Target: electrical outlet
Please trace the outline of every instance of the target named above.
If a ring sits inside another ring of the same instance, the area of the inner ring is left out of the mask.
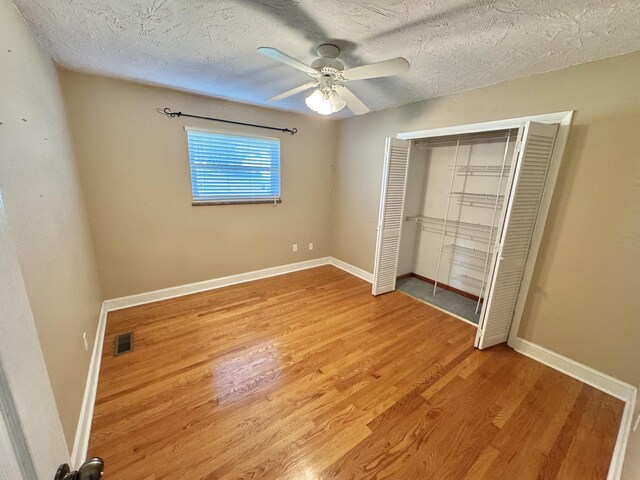
[[[87,336],[86,332],[83,332],[83,337],[84,347],[87,352],[88,350],[88,345]]]
[[[293,252],[297,252],[298,250],[298,246],[297,244],[293,244],[293,249],[292,247]]]
[[[309,243],[308,246],[308,250],[311,251],[312,251],[314,247],[313,244],[314,243]]]

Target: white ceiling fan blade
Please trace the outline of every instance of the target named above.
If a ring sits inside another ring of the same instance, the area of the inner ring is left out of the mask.
[[[289,56],[278,50],[270,47],[260,47],[256,50],[260,53],[272,59],[288,65],[309,74],[318,74],[317,70],[316,70],[300,61],[294,58]]]
[[[281,100],[316,86],[320,83],[316,81],[312,81],[299,86],[294,88],[268,99],[267,101],[272,102],[280,101]]]
[[[347,106],[354,114],[359,115],[369,112],[369,108],[357,97],[348,89],[345,87],[340,85],[336,85],[335,88],[336,92],[346,101]]]
[[[343,77],[348,80],[358,80],[383,77],[395,75],[409,71],[410,66],[408,61],[401,57],[396,58],[376,63],[360,66],[345,70],[342,73]]]

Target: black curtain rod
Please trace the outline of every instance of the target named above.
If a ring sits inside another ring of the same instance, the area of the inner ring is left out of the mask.
[[[164,114],[172,118],[184,116],[185,117],[195,118],[232,124],[252,127],[266,129],[274,130],[283,132],[287,132],[293,135],[297,133],[297,128],[290,129],[286,128],[281,128],[249,123],[228,120],[210,117],[188,114],[181,112],[175,112],[171,111],[169,107],[163,109]]]

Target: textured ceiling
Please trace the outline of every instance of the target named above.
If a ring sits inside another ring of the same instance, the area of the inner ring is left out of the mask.
[[[307,112],[303,93],[273,105],[263,100],[308,81],[308,75],[259,55],[255,48],[269,45],[310,64],[315,58],[315,46],[328,40],[344,48],[340,58],[347,67],[403,55],[411,64],[411,72],[400,76],[349,83],[350,87],[373,111],[599,59],[640,50],[640,0],[631,0],[331,0],[136,0],[14,0],[36,35],[57,62],[65,67],[163,85],[256,104]],[[339,116],[349,115],[346,109]]]

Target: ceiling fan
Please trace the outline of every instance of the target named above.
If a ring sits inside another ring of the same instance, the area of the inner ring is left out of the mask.
[[[310,66],[274,48],[266,47],[258,47],[258,52],[270,58],[300,70],[310,75],[314,79],[309,82],[268,99],[272,102],[278,101],[312,88],[316,88],[306,100],[306,104],[312,110],[323,115],[328,115],[342,110],[345,106],[356,115],[367,113],[370,109],[344,85],[350,81],[369,79],[395,75],[409,71],[410,66],[407,60],[400,57],[376,63],[345,69],[343,64],[337,58],[340,52],[340,48],[332,44],[323,44],[318,47],[317,53],[320,58],[316,59]]]

